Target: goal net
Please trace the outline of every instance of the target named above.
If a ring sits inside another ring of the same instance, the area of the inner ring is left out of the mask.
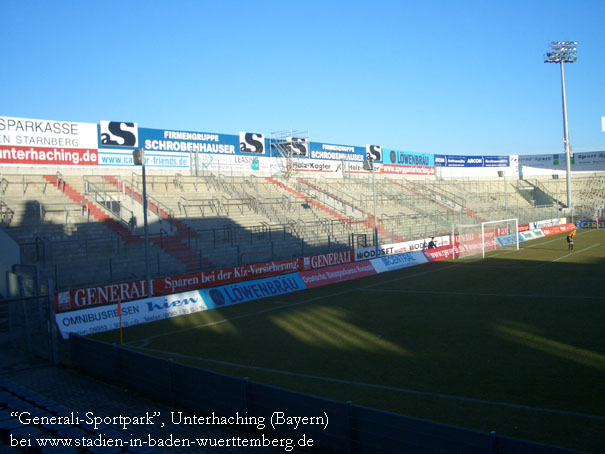
[[[518,228],[518,219],[501,220],[491,221],[474,224],[460,224],[454,226],[452,234],[454,240],[452,241],[453,255],[459,257],[463,257],[482,254],[480,255],[485,259],[486,252],[498,248],[502,248],[519,249]]]

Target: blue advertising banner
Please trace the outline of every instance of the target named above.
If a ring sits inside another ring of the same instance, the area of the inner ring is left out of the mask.
[[[220,154],[239,154],[240,142],[239,136],[222,134],[180,131],[164,130],[144,128],[139,128],[139,140],[140,144],[146,151],[159,152],[174,152],[189,153],[194,152]]]
[[[310,142],[310,157],[314,159],[331,160],[335,160],[356,161],[361,162],[365,160],[366,152],[365,147],[361,147],[345,145],[330,144],[314,142]]]
[[[485,156],[484,159],[484,167],[509,167],[510,165],[510,157],[508,156]]]
[[[383,163],[388,164],[410,166],[418,166],[433,167],[435,164],[435,155],[406,151],[383,149]]]
[[[434,162],[436,166],[447,167],[510,167],[510,156],[474,156],[452,155],[434,155]]]
[[[385,256],[375,259],[371,259],[370,261],[377,273],[383,273],[388,271],[392,271],[427,263],[428,260],[422,251],[416,251],[407,253],[394,255]]]
[[[222,307],[243,302],[285,294],[306,289],[306,288],[298,273],[291,273],[293,274],[282,275],[250,281],[241,282],[200,291],[205,304],[209,309]]]
[[[518,234],[510,234],[508,235],[498,236],[495,238],[498,244],[502,247],[513,245],[516,245],[518,236],[516,235]]]
[[[576,223],[577,228],[582,229],[605,229],[605,221],[603,220],[599,220],[598,222],[595,220],[584,220]]]

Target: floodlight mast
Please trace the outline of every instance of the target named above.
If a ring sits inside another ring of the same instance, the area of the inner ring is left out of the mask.
[[[562,95],[563,113],[564,139],[563,138],[566,158],[567,199],[567,205],[573,216],[573,207],[571,187],[571,168],[570,157],[572,148],[569,142],[569,135],[567,117],[566,92],[565,86],[564,63],[574,63],[577,59],[577,41],[560,41],[558,42],[551,42],[551,52],[547,52],[545,56],[545,63],[559,63],[561,72]]]

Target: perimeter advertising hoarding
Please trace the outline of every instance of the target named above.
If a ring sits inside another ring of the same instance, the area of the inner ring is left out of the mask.
[[[310,158],[315,159],[326,160],[349,161],[364,162],[366,155],[366,151],[364,147],[359,147],[346,145],[330,144],[325,143],[311,142],[310,145]]]
[[[235,282],[305,270],[311,270],[339,264],[345,264],[353,261],[353,251],[347,251],[333,252],[300,258],[296,258],[241,266],[152,279],[152,286],[153,296],[167,295],[182,292],[223,285]],[[55,311],[58,313],[104,305],[114,304],[120,301],[125,302],[142,298],[148,296],[146,282],[141,280],[74,289],[55,293]]]
[[[425,255],[429,261],[439,261],[447,259],[452,258],[454,253],[459,254],[458,248],[456,247],[452,248],[451,246],[446,246],[444,247],[440,247],[435,249],[424,251]]]
[[[560,226],[545,227],[541,229],[545,236],[550,236],[558,234],[563,233],[576,229],[576,225],[572,223],[568,223],[570,224],[558,225]]]
[[[293,273],[261,279],[236,283],[214,288],[201,290],[200,292],[207,307],[210,308],[218,308],[226,306],[269,297],[277,296],[305,289],[305,286],[298,273]]]
[[[388,149],[382,149],[382,169],[380,173],[398,175],[435,175],[434,164],[434,155],[407,151],[403,151]]]
[[[312,159],[301,158],[296,158],[291,160],[291,170],[297,172],[308,172],[331,173],[337,173],[342,172],[342,161]],[[272,158],[275,159],[284,159],[282,158]]]
[[[378,256],[393,255],[412,252],[426,249],[432,238],[426,238],[419,240],[404,242],[381,245],[378,248]],[[376,247],[366,247],[364,248],[355,249],[354,253],[354,257],[356,261],[366,260],[376,258]],[[446,246],[450,244],[450,235],[445,235],[443,236],[435,237],[434,241],[437,247]]]
[[[519,164],[522,168],[527,167],[536,169],[555,170],[564,171],[566,168],[566,158],[565,153],[557,153],[559,154],[537,155],[519,155]],[[573,153],[570,159],[571,171],[601,171],[605,170],[605,151],[597,151],[595,152],[581,152]]]
[[[122,328],[165,319],[240,303],[262,298],[284,294],[305,289],[304,285],[297,273],[283,275],[213,288],[208,290],[199,290],[137,300],[121,304],[121,323]],[[56,321],[63,338],[67,338],[72,333],[84,335],[118,329],[120,325],[117,304],[105,306],[100,306],[64,313],[56,314]]]
[[[601,220],[598,221],[594,220],[584,220],[576,223],[578,229],[604,229],[605,227],[605,221]]]
[[[300,277],[307,288],[313,288],[334,283],[376,274],[375,270],[372,266],[369,261],[364,261],[360,262],[356,262],[308,271],[299,272]]]
[[[121,327],[127,327],[206,310],[208,309],[199,291],[193,291],[162,297],[157,297],[142,299],[121,304]],[[75,311],[57,314],[56,321],[62,337],[66,338],[72,333],[84,335],[118,329],[120,325],[120,319],[117,309],[117,304],[94,307]]]
[[[268,172],[270,167],[267,150],[267,144],[264,134],[244,132],[234,135],[200,132],[141,128],[135,123],[108,121],[101,121],[99,129],[99,142],[101,143],[100,166],[125,167],[134,165],[132,159],[132,150],[138,147],[145,148],[145,165],[149,167],[182,169],[197,168],[202,171],[261,171]]]
[[[414,252],[381,257],[370,261],[377,273],[380,273],[397,270],[423,264],[428,262],[427,258],[421,250]]]
[[[223,285],[236,282],[271,276],[298,271],[301,267],[301,259],[295,258],[285,260],[268,262],[215,270],[203,271],[189,275],[183,276],[169,277],[153,280],[153,290],[155,295],[171,294],[176,292],[207,287]]]
[[[434,155],[407,151],[403,151],[387,149],[383,149],[383,164],[389,164],[416,167],[433,167],[435,163]]]
[[[232,135],[198,132],[166,130],[143,128],[139,128],[139,135],[141,143],[141,147],[145,148],[146,152],[160,152],[197,153],[227,155],[229,154],[233,155],[239,152],[240,145],[238,136]]]
[[[536,229],[538,230],[529,230],[523,231],[519,233],[519,240],[522,241],[529,241],[535,239],[540,238],[545,236],[541,229]]]
[[[443,167],[510,167],[510,156],[476,156],[454,155],[434,155],[434,164]]]
[[[0,165],[21,166],[97,166],[98,162],[97,139],[97,124],[0,116]]]

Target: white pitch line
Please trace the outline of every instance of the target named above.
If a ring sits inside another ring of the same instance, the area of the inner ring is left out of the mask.
[[[475,263],[484,260],[481,258],[473,260],[453,263],[447,266],[438,268],[431,270],[409,274],[408,275],[387,280],[382,280],[375,284],[370,284],[366,286],[320,296],[291,303],[278,302],[275,307],[263,310],[213,322],[205,323],[163,333],[126,343],[133,346],[140,342],[147,346],[151,340],[184,332],[232,321],[256,316],[290,307],[294,307],[311,302],[358,291],[373,288],[377,286],[408,279],[423,275],[430,274],[453,268]],[[539,244],[544,244],[556,241],[554,238],[553,240],[542,242]]]
[[[406,394],[436,398],[478,404],[531,411],[541,413],[545,413],[561,415],[601,421],[605,421],[605,416],[595,415],[578,412],[527,406],[525,405],[496,401],[492,401],[454,395],[414,390],[384,385],[367,383],[335,378],[319,376],[256,366],[253,366],[206,358],[202,358],[190,355],[169,352],[148,348],[138,348],[141,350],[156,353],[173,355],[187,359],[198,360],[215,364],[265,372],[327,382],[382,390]]]
[[[536,266],[535,267],[535,268],[539,268],[543,266],[548,265],[552,263],[557,262],[571,256],[577,255],[585,251],[601,245],[600,243],[597,243],[590,246],[580,250],[571,252],[571,253],[565,255],[547,262],[542,263]]]

